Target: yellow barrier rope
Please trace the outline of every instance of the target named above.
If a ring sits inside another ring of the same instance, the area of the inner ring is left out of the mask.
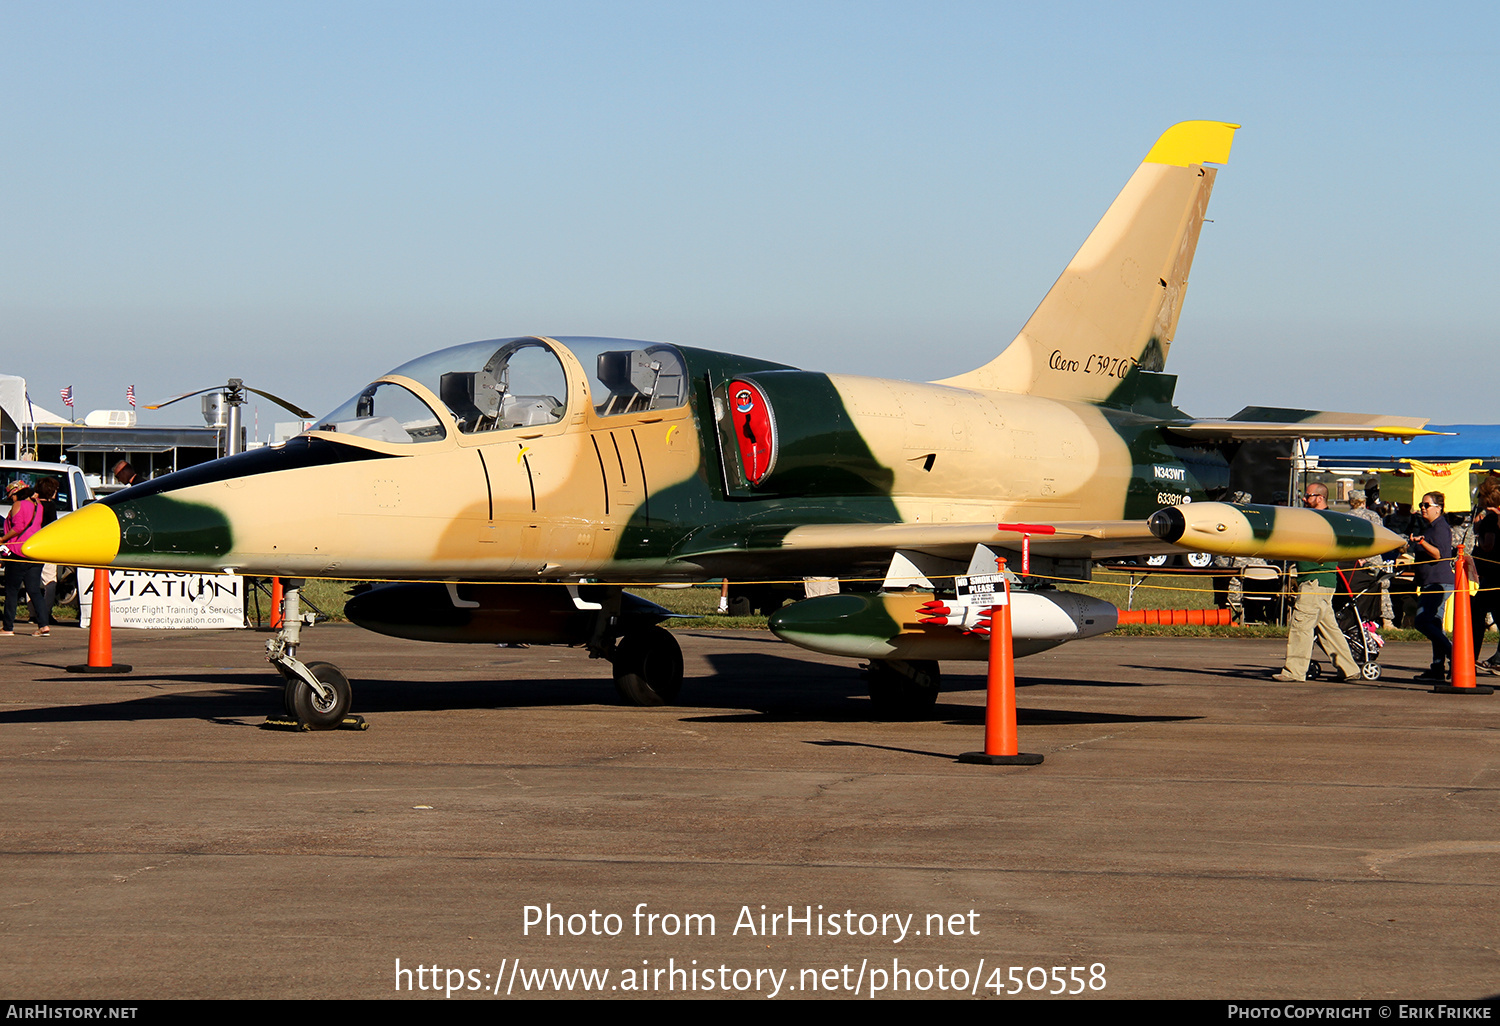
[[[589,585],[629,588],[657,587],[675,582],[602,580],[587,578],[571,580],[474,580],[459,578],[388,578],[325,576],[299,574],[282,576],[301,580],[364,583],[413,583],[481,585],[496,584],[530,586],[556,586],[560,584]],[[1215,574],[1203,571],[1185,571],[1173,568],[1144,568],[1136,571],[1105,567],[1094,570],[1095,575],[1118,575],[1124,578],[1155,576],[1240,577],[1244,568],[1224,568],[1225,573]],[[1025,576],[1029,579],[1075,584],[1094,584],[1105,587],[1131,588],[1129,581],[1081,581],[1075,578],[1032,573]],[[731,586],[792,586],[805,584],[805,578],[789,579],[730,579]],[[1159,584],[1148,584],[1143,581],[1132,588],[1169,592],[1199,593],[1211,589],[1206,586],[1188,588]],[[215,574],[205,571],[165,571],[155,568],[111,565],[107,570],[146,573]],[[886,580],[882,577],[840,577],[839,581],[853,583],[872,583]],[[1404,568],[1430,563],[1453,562],[1449,560],[1434,559],[1395,564]],[[929,580],[950,581],[970,574],[927,575]],[[1257,591],[1259,595],[1295,597],[1296,591]],[[702,587],[710,582],[680,582],[691,587]],[[8,556],[5,562],[38,562]],[[1500,591],[1500,587],[1476,589],[1479,592]],[[268,576],[235,574],[232,576],[263,577]],[[98,567],[77,567],[79,571]]]

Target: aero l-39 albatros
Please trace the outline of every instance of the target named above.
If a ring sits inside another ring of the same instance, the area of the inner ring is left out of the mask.
[[[156,569],[386,581],[350,599],[349,618],[377,632],[435,641],[582,644],[612,661],[620,693],[640,705],[674,700],[683,664],[661,607],[622,591],[628,582],[755,581],[807,576],[885,579],[882,589],[806,599],[776,613],[771,626],[783,638],[811,649],[871,659],[871,695],[885,711],[920,711],[936,697],[939,659],[984,658],[985,642],[971,631],[978,604],[932,589],[932,581],[995,568],[994,555],[1027,553],[1033,581],[1014,596],[1015,649],[1021,655],[1114,629],[1115,606],[1041,582],[1087,578],[1094,558],[1180,551],[1311,559],[1355,558],[1399,547],[1402,539],[1361,519],[1315,510],[1227,504],[1228,459],[1243,440],[1419,434],[1424,420],[1250,408],[1227,420],[1190,419],[1172,404],[1175,377],[1162,373],[1216,172],[1208,164],[1226,162],[1236,125],[1186,121],[1162,135],[1014,341],[981,368],[931,384],[818,373],[744,356],[624,339],[532,336],[466,343],[419,358],[383,375],[298,438],[134,485],[45,528],[24,546],[27,557],[62,564]],[[351,706],[350,684],[333,665],[298,660],[297,588],[289,585],[286,626],[267,646],[284,679],[288,713],[313,726],[337,725]]]

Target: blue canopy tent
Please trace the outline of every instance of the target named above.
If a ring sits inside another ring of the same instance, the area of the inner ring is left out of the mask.
[[[1312,440],[1307,444],[1307,463],[1319,471],[1338,473],[1380,473],[1382,500],[1404,503],[1411,502],[1411,479],[1405,462],[1413,460],[1436,464],[1447,464],[1465,460],[1483,461],[1471,470],[1471,486],[1477,481],[1473,473],[1484,474],[1490,469],[1500,469],[1500,425],[1474,424],[1441,425],[1429,424],[1426,429],[1444,434],[1419,436],[1405,443],[1395,439],[1348,440]]]
[[[1480,459],[1500,466],[1500,425],[1442,425],[1429,424],[1426,429],[1450,434],[1419,436],[1405,443],[1395,439],[1346,440],[1316,440],[1308,442],[1308,457],[1317,457],[1319,466],[1326,467],[1355,466],[1384,469],[1398,469],[1402,460],[1413,459],[1431,463],[1449,463],[1466,459]]]

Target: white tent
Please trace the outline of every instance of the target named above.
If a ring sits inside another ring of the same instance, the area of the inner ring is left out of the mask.
[[[70,419],[53,413],[32,402],[27,394],[25,379],[18,376],[0,374],[0,410],[18,427],[41,424],[65,425],[71,423]]]

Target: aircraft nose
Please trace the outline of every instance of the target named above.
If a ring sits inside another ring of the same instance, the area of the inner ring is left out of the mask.
[[[111,508],[100,503],[94,503],[64,517],[44,528],[23,544],[22,553],[26,558],[48,563],[78,566],[105,566],[111,564],[119,553],[121,538],[119,519]]]

